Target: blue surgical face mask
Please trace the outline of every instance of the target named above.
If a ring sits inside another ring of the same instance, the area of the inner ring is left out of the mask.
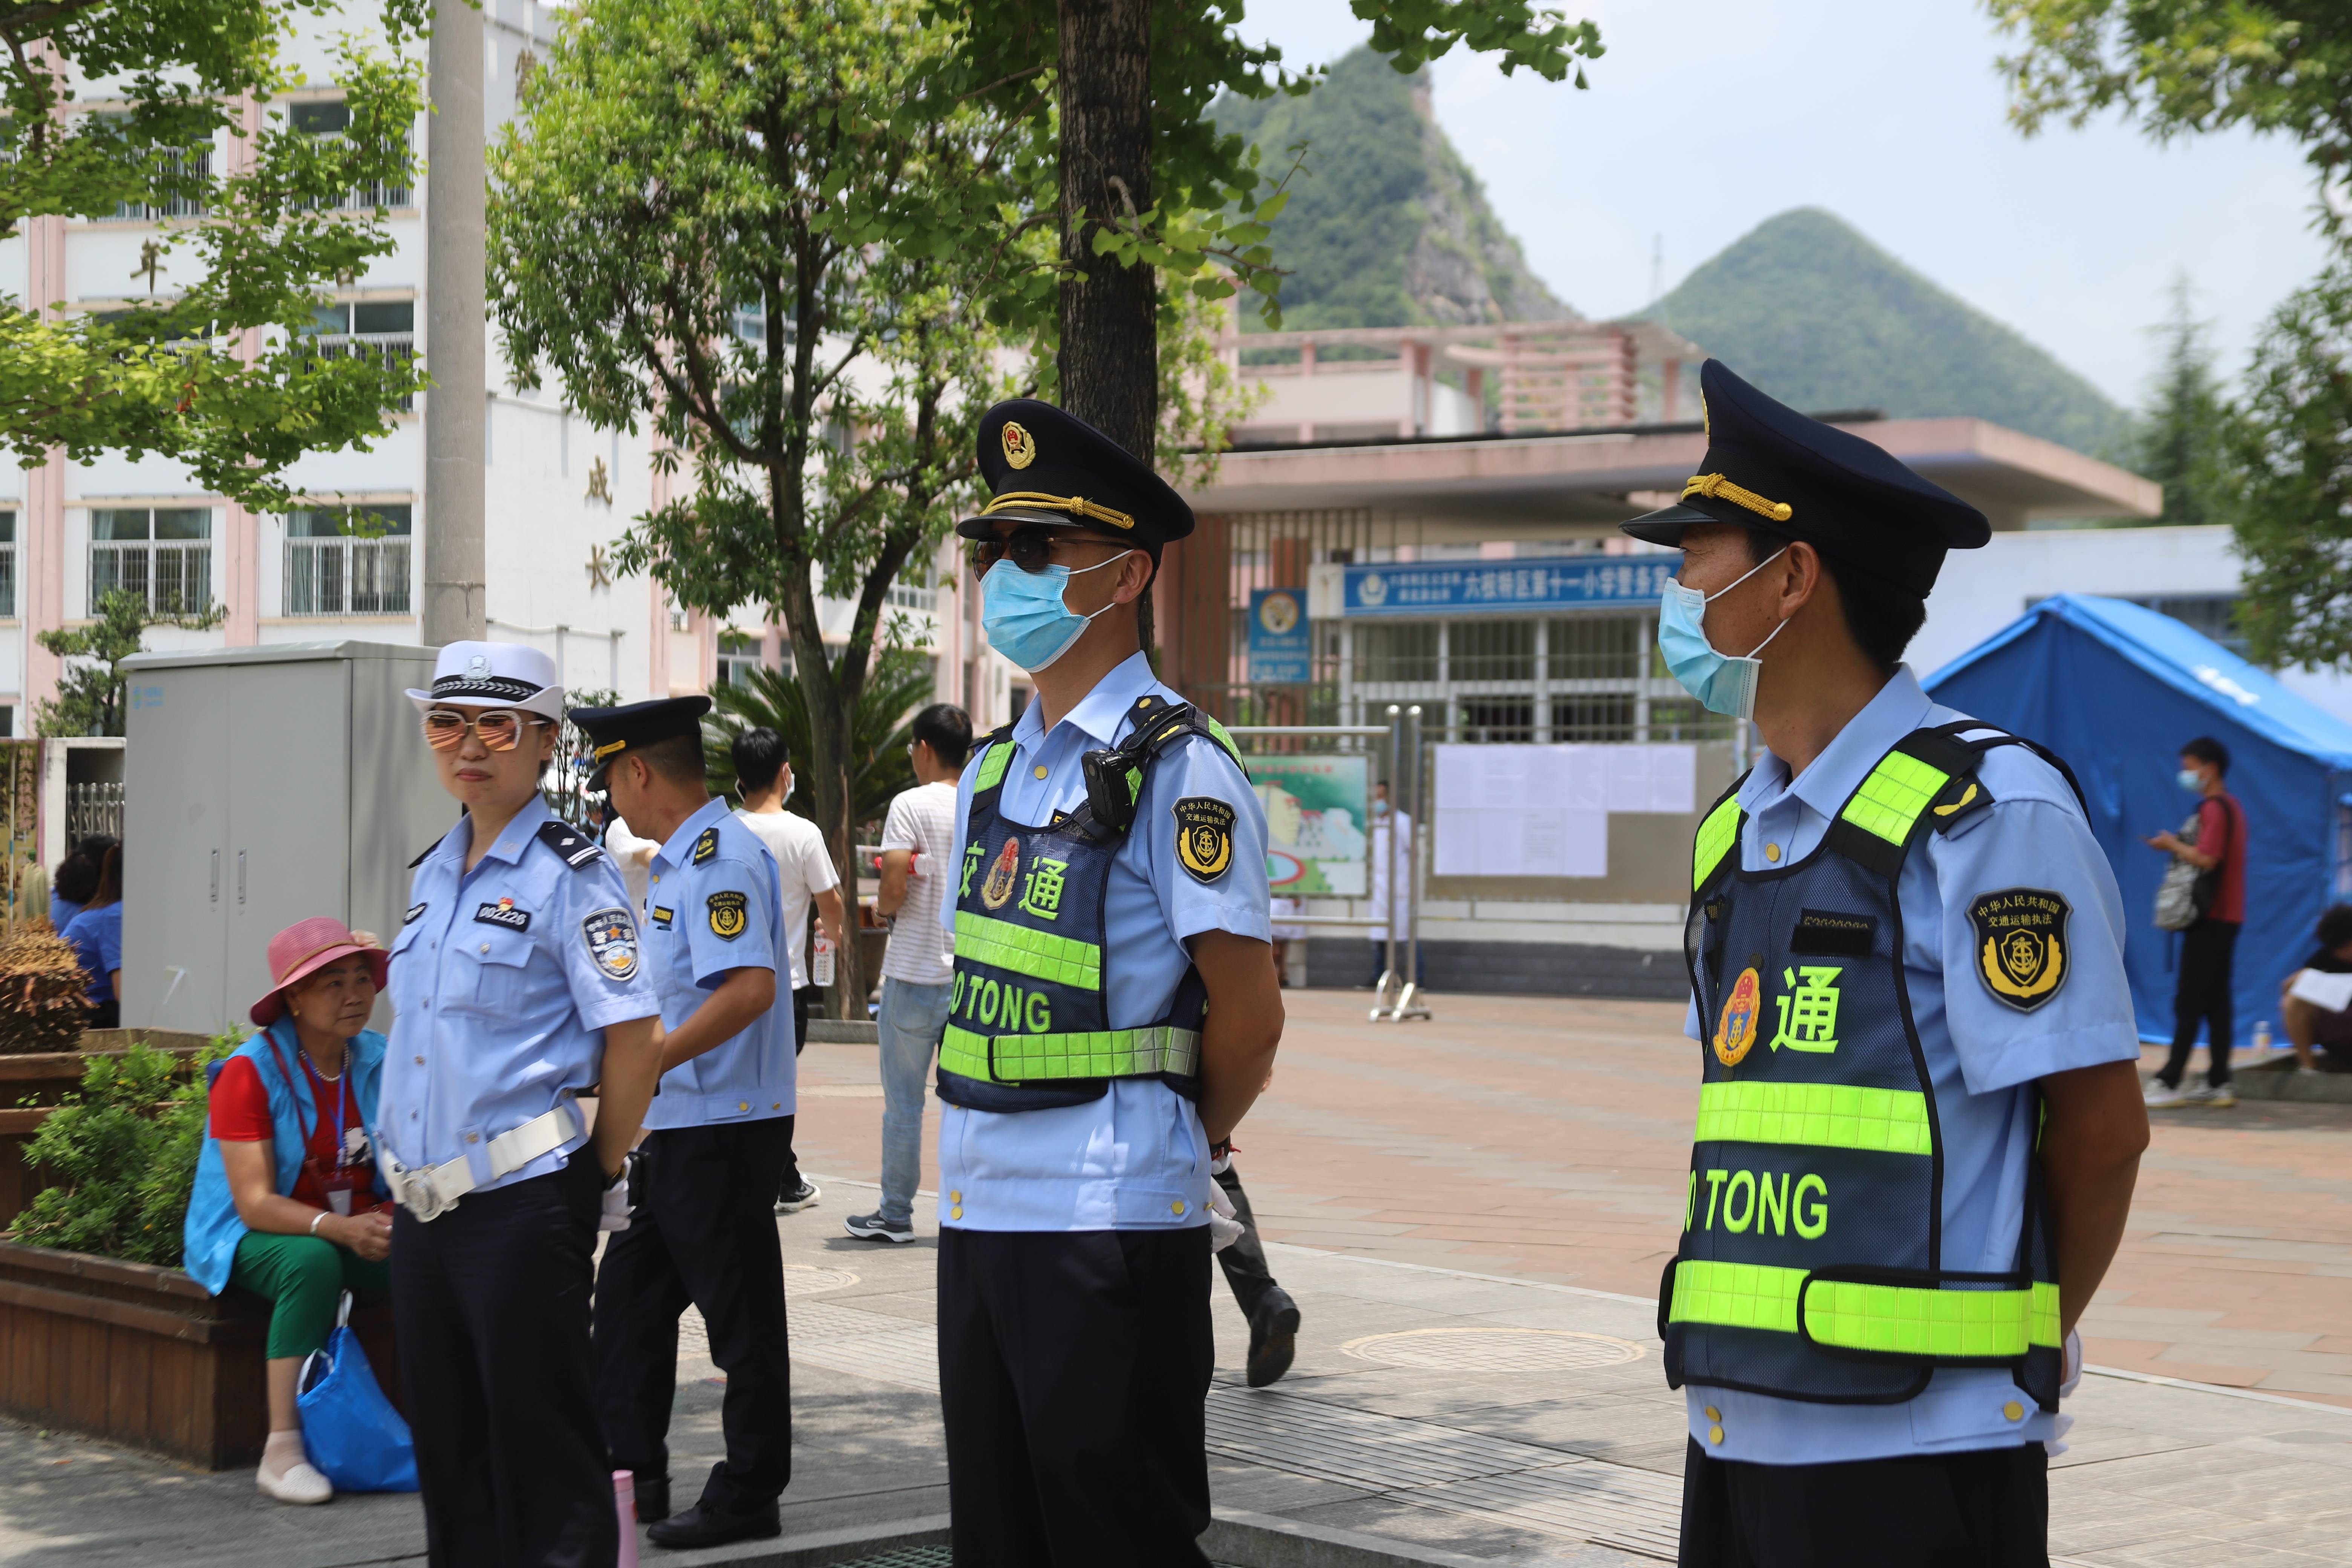
[[[982,575],[982,624],[992,646],[1023,668],[1033,673],[1049,667],[1074,646],[1095,616],[1070,612],[1064,601],[1065,587],[1071,577],[1116,563],[1130,551],[1076,572],[1066,566],[1049,565],[1040,573],[1026,572],[1003,560]],[[1107,614],[1110,605],[1094,615]]]
[[[2177,781],[2180,787],[2192,794],[2202,794],[2204,787],[2203,778],[2197,771],[2184,768],[2176,774]]]
[[[1662,589],[1658,644],[1665,664],[1679,683],[1710,711],[1743,721],[1752,719],[1761,663],[1755,656],[1788,625],[1784,622],[1746,656],[1726,656],[1713,647],[1704,629],[1706,605],[1738,586],[1786,552],[1784,548],[1712,596],[1669,578]]]

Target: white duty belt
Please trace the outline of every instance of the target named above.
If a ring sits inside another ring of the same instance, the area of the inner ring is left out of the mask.
[[[399,1163],[378,1139],[379,1166],[395,1199],[421,1222],[429,1222],[457,1205],[458,1200],[478,1188],[470,1160],[462,1157],[431,1167],[411,1168]],[[486,1152],[493,1182],[562,1147],[573,1137],[587,1131],[584,1120],[569,1102],[561,1102],[548,1111],[490,1140]]]

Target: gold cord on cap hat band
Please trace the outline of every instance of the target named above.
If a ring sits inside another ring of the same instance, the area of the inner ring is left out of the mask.
[[[1686,483],[1681,496],[1686,500],[1696,495],[1727,501],[1777,521],[1788,521],[1792,515],[1793,508],[1786,502],[1775,502],[1732,482],[1723,473],[1693,476]]]
[[[981,516],[992,515],[1002,510],[1023,508],[1061,510],[1109,524],[1119,529],[1131,531],[1136,525],[1133,516],[1077,497],[1060,497],[1040,492],[1012,491],[996,495],[982,510]]]

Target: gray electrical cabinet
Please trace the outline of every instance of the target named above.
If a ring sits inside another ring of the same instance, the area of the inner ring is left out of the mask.
[[[457,805],[444,790],[405,689],[430,687],[435,649],[346,640],[127,658],[122,988],[123,1025],[212,1032],[246,1024],[247,1007],[269,986],[267,945],[274,933],[303,918],[327,914],[390,942],[406,910],[410,861],[457,821]],[[390,1009],[380,1001],[374,1026],[387,1027]]]

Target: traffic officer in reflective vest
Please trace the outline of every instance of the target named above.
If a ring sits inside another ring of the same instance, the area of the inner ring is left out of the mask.
[[[1703,1075],[1681,1246],[1661,1286],[1666,1377],[1686,1394],[1689,1429],[1681,1562],[1707,1568],[1811,1568],[1844,1563],[2038,1564],[2046,1559],[2047,1453],[2081,1360],[2074,1328],[2118,1246],[2146,1135],[2117,889],[2063,763],[2031,743],[1934,703],[1901,660],[1947,551],[1987,542],[1986,518],[1865,440],[1793,413],[1710,361],[1701,370],[1710,444],[1680,503],[1623,525],[1634,536],[1683,550],[1680,575],[1664,590],[1658,643],[1668,668],[1710,710],[1757,726],[1767,749],[1698,827],[1686,941]]]
[[[586,835],[553,817],[539,794],[540,774],[555,752],[563,701],[553,661],[529,647],[459,641],[441,648],[430,691],[411,690],[444,784],[467,814],[415,863],[409,910],[390,953],[390,991],[394,1017],[378,1106],[377,1157],[401,1208],[395,1216],[390,1268],[399,1360],[417,1453],[431,1563],[436,1566],[612,1565],[618,1542],[611,1468],[591,1389],[590,1295],[597,1229],[626,1224],[625,1163],[657,1078],[659,1009],[619,872]],[[577,1097],[600,1085],[593,1139]]]
[[[1284,1016],[1272,954],[1262,812],[1223,731],[1155,679],[1140,647],[1138,610],[1165,545],[1192,531],[1191,510],[1149,467],[1079,420],[1032,399],[992,408],[980,426],[980,464],[994,495],[966,521],[990,644],[1032,673],[1035,696],[1016,723],[980,742],[961,776],[944,922],[954,933],[954,972],[940,1057],[939,1337],[955,1556],[959,1568],[1145,1568],[1207,1563],[1194,1539],[1209,1521],[1203,1406],[1213,1362],[1209,1298],[1211,1162],[1268,1078]]]
[[[786,1110],[793,1054],[772,1011],[777,987],[778,869],[770,851],[706,786],[700,720],[711,700],[698,696],[571,711],[596,759],[588,787],[604,789],[634,834],[656,841],[642,921],[645,968],[659,990],[665,1029],[661,1089],[646,1117],[632,1226],[608,1244],[597,1281],[594,1331],[598,1401],[615,1467],[633,1470],[636,1512],[656,1544],[684,1549],[780,1534],[778,1497],[790,1478],[789,1369],[780,1247],[771,1205],[790,1142]],[[690,1300],[707,1323],[711,1357],[728,1379],[722,1415],[728,1457],[714,1467],[694,1508],[672,1518],[666,1439],[674,1397],[679,1317]]]

